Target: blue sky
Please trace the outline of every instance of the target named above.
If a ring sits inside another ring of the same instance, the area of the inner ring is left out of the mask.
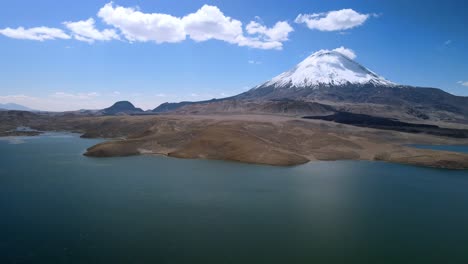
[[[146,110],[167,101],[198,100],[223,97],[240,93],[289,69],[316,50],[343,47],[355,51],[357,61],[395,83],[441,88],[453,94],[468,96],[468,56],[467,5],[462,1],[372,1],[200,1],[196,0],[177,2],[166,0],[116,1],[34,1],[3,1],[0,10],[0,103],[13,102],[43,110],[74,110],[82,108],[102,108],[118,100],[129,100]]]

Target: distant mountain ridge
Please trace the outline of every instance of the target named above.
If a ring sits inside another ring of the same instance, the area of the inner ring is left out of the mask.
[[[25,111],[38,111],[33,109],[32,109],[28,107],[14,103],[7,103],[3,104],[0,104],[0,109],[7,110]]]
[[[202,101],[194,102],[189,101],[185,101],[174,103],[172,103],[166,102],[153,109],[152,112],[157,113],[163,113],[172,111],[182,107],[194,104],[207,103],[211,103],[223,100],[225,100],[228,98],[224,98],[222,99],[214,99]]]
[[[364,114],[408,121],[468,123],[468,97],[456,96],[436,88],[424,88],[397,84],[386,79],[337,51],[322,50],[311,55],[291,69],[243,93],[230,97],[193,102],[163,103],[152,110],[144,111],[127,101],[120,101],[105,109],[94,111],[83,111],[79,114],[102,115],[139,115],[168,113],[183,114],[273,114],[303,116],[310,116],[331,115],[335,113],[345,113]]]

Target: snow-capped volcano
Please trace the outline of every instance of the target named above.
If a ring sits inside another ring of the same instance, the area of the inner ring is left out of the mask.
[[[352,112],[370,115],[383,116],[400,119],[418,119],[425,120],[433,118],[439,120],[468,120],[468,97],[456,96],[435,88],[426,88],[395,84],[378,75],[339,51],[321,50],[311,55],[292,69],[279,75],[271,80],[235,96],[196,102],[165,103],[153,110],[155,112],[171,112],[207,114],[216,113],[256,113],[306,115],[324,115],[334,111],[343,112]]]
[[[268,86],[277,88],[281,87],[304,88],[312,88],[322,86],[339,86],[353,84],[369,84],[391,86],[395,86],[396,84],[385,79],[341,53],[337,51],[321,50],[312,54],[292,69],[277,76],[256,88]]]

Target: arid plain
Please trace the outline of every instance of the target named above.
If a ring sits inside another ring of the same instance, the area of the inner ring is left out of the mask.
[[[108,116],[86,116],[37,114],[25,112],[6,111],[2,113],[1,131],[3,136],[28,134],[23,132],[13,132],[16,127],[24,126],[43,131],[69,131],[81,133],[83,137],[109,139],[88,149],[85,156],[104,157],[139,155],[165,155],[178,158],[191,158],[225,160],[261,164],[284,166],[298,165],[312,161],[351,160],[360,160],[383,161],[439,168],[460,169],[468,169],[468,154],[412,148],[409,144],[468,144],[468,139],[435,136],[422,133],[416,134],[354,126],[319,120],[311,120],[290,116],[266,115],[176,115]]]

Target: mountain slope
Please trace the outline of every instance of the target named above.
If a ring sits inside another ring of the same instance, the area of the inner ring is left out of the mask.
[[[256,88],[257,89],[270,86],[277,87],[300,88],[327,86],[337,86],[353,84],[369,84],[394,86],[395,84],[378,75],[346,56],[336,51],[321,50],[312,54],[292,69],[277,76]]]
[[[401,111],[419,119],[427,119],[431,116],[437,119],[455,120],[460,119],[468,120],[468,98],[453,95],[436,88],[427,88],[399,85],[389,81],[349,58],[335,51],[326,51],[322,50],[311,55],[292,69],[279,75],[268,81],[246,92],[235,97],[239,100],[251,100],[264,101],[284,99],[311,101],[334,105],[340,110],[354,111],[361,112],[363,108],[368,114],[372,114],[373,110],[382,114],[389,110],[396,112]],[[373,105],[384,107],[368,107]],[[400,113],[394,113],[396,118]]]
[[[135,114],[144,112],[141,108],[137,108],[131,103],[127,101],[119,101],[112,105],[112,106],[102,110],[103,115],[110,115],[129,114]]]
[[[202,114],[217,113],[275,113],[298,115],[302,114],[317,115],[330,111],[317,110],[320,108],[308,106],[311,102],[331,107],[336,111],[377,115],[405,120],[423,120],[459,122],[468,122],[468,97],[455,96],[439,89],[417,87],[396,84],[382,77],[346,56],[336,51],[322,50],[311,55],[292,69],[281,74],[248,91],[232,97],[200,102],[189,102],[164,104],[156,109],[161,112],[198,113]]]
[[[222,99],[214,99],[203,101],[194,102],[188,101],[184,101],[175,103],[171,103],[167,102],[160,105],[152,110],[152,112],[157,113],[163,113],[170,112],[177,109],[182,107],[191,105],[196,104],[210,103],[228,99],[230,98],[224,98]]]
[[[0,109],[7,110],[25,111],[37,111],[25,106],[13,103],[7,103],[5,104],[0,104]]]

